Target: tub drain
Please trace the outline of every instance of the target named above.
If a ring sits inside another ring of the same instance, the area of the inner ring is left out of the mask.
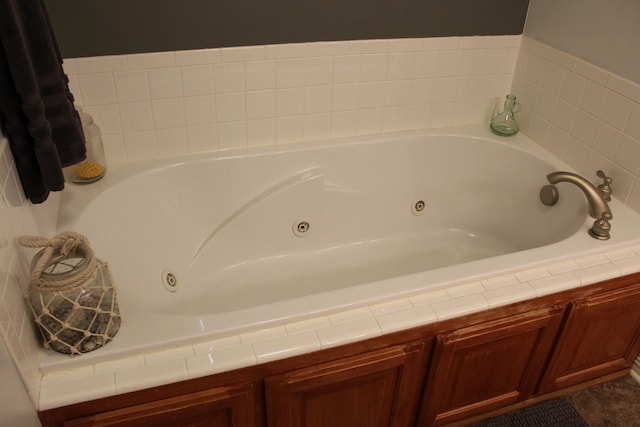
[[[295,221],[293,225],[293,231],[296,236],[301,237],[305,237],[309,233],[311,226],[309,220],[305,219],[300,219],[296,221]]]
[[[165,288],[171,292],[176,292],[178,289],[178,283],[176,275],[172,271],[165,269],[162,273],[162,281]]]

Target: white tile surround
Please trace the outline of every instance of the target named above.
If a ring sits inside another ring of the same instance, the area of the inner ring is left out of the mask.
[[[524,133],[587,175],[601,167],[615,178],[614,195],[640,212],[640,86],[526,37],[503,36],[315,43],[143,54],[66,60],[65,65],[77,102],[93,115],[103,131],[109,164],[204,151],[371,133],[487,122],[497,99],[502,99],[511,88],[524,106],[519,116]],[[640,246],[504,275],[386,304],[247,334],[69,371],[48,373],[41,378],[37,369],[38,345],[20,294],[28,269],[29,257],[15,248],[15,237],[26,234],[53,235],[59,198],[58,193],[42,206],[29,205],[22,194],[6,140],[0,136],[0,332],[34,401],[43,409],[200,376],[319,349],[570,288],[640,270]]]
[[[518,116],[524,133],[592,180],[598,180],[594,172],[601,168],[614,179],[614,196],[635,210],[640,212],[640,84],[632,82],[589,63],[527,37],[523,37],[512,88],[524,107]]]
[[[60,196],[54,193],[45,204],[32,205],[26,199],[22,191],[8,143],[5,137],[0,134],[0,335],[11,358],[16,366],[21,378],[30,397],[37,404],[40,389],[39,354],[40,344],[23,300],[23,292],[26,288],[26,279],[32,252],[17,250],[15,239],[22,235],[54,235]],[[40,425],[34,415],[33,425]]]
[[[107,161],[111,163],[214,150],[412,129],[428,128],[485,122],[489,119],[496,99],[508,92],[512,82],[521,36],[487,36],[302,43],[69,59],[64,64],[76,101],[92,114],[104,133]]]

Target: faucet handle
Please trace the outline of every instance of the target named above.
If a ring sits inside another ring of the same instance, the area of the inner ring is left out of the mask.
[[[594,222],[592,228],[588,231],[589,235],[597,239],[606,240],[610,238],[610,234],[611,226],[609,222],[612,218],[612,214],[609,212],[603,212],[602,217]]]
[[[603,179],[603,184],[598,185],[597,189],[603,198],[606,202],[611,202],[611,197],[612,189],[610,185],[612,183],[613,179],[605,174],[604,170],[598,170],[596,173],[597,176]]]

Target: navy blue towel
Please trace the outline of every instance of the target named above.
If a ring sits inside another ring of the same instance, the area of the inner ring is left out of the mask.
[[[73,97],[68,87],[68,79],[62,68],[62,59],[46,8],[42,0],[0,0],[0,114],[25,194],[32,203],[40,203],[47,199],[50,191],[61,191],[64,187],[62,168],[83,161],[86,156],[85,142],[78,114],[73,105]]]

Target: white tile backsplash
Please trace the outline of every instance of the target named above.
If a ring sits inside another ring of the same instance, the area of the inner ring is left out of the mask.
[[[245,71],[243,62],[234,62],[230,63],[224,63],[214,64],[213,69],[215,93],[241,92],[245,90]]]
[[[150,96],[147,70],[134,70],[132,71],[118,72],[114,73],[114,78],[116,90],[116,94],[118,102],[129,102],[150,100]]]
[[[275,143],[275,118],[266,119],[247,120],[247,142],[249,146],[271,145]]]
[[[246,92],[246,112],[248,120],[255,119],[260,119],[272,117],[275,117],[276,113],[276,91],[272,90],[262,90],[258,91]],[[277,92],[280,96],[280,91]]]
[[[157,151],[158,153],[156,138],[156,132],[150,130],[145,131],[125,133],[124,138],[124,146],[127,159],[136,160],[143,160],[148,158],[157,157]]]
[[[604,107],[602,113],[602,120],[617,129],[624,129],[634,104],[628,97],[619,94],[613,91],[608,91],[607,98],[605,101]]]
[[[184,98],[184,112],[187,126],[197,125],[210,124],[216,123],[215,100],[214,95],[205,95],[203,96],[193,96]]]
[[[513,82],[512,91],[520,100],[524,110],[520,114],[522,131],[568,163],[579,172],[594,180],[596,169],[602,169],[613,178],[613,195],[636,210],[640,210],[640,121],[640,84],[627,80],[604,69],[527,37],[523,37]]]
[[[242,148],[247,146],[247,127],[245,122],[239,122],[230,122],[220,123],[217,125],[218,137],[218,148],[221,149]]]
[[[181,76],[182,91],[185,97],[204,95],[212,95],[214,92],[214,68],[210,65],[199,65],[195,66],[182,67],[180,70]]]
[[[45,203],[38,205],[28,203],[19,184],[15,163],[12,157],[7,139],[0,133],[0,219],[0,293],[0,336],[16,368],[29,395],[37,401],[39,397],[41,376],[38,367],[38,358],[40,345],[36,330],[32,325],[28,309],[24,301],[23,294],[28,287],[28,276],[31,258],[38,251],[19,247],[16,240],[19,236],[26,235],[52,236],[55,231],[55,225],[60,197],[59,193],[53,193]]]
[[[112,162],[136,160],[149,156],[168,156],[183,152],[168,142],[169,129],[176,129],[175,135],[183,136],[185,127],[188,153],[237,147],[473,123],[487,120],[496,101],[503,98],[511,84],[521,36],[489,36],[322,42],[206,49],[65,60],[65,69],[78,89],[77,102],[96,114],[96,119],[110,143],[105,145],[107,159]],[[142,136],[143,147],[134,147],[135,141]],[[184,137],[175,146],[184,147]]]
[[[176,98],[172,99],[166,99],[154,100],[151,102],[153,122],[155,129],[177,128],[186,125],[184,98]]]
[[[328,113],[307,114],[304,116],[303,131],[305,140],[314,140],[330,138],[331,134],[331,126],[332,114],[327,112]]]
[[[83,105],[87,106],[92,105],[101,105],[117,103],[117,99],[114,82],[114,77],[112,73],[95,73],[90,74],[81,74],[78,76]]]
[[[149,69],[148,73],[151,98],[152,99],[174,98],[183,96],[183,87],[181,70],[178,68],[162,68],[158,69]],[[204,85],[202,81],[199,82]],[[211,87],[213,87],[211,82]],[[212,88],[211,93],[213,92]]]
[[[154,129],[154,125],[151,102],[149,101],[144,101],[140,102],[134,102],[120,103],[119,106],[121,123],[126,136],[128,132],[136,132]]]
[[[223,122],[246,120],[246,95],[241,92],[237,92],[233,93],[227,93],[217,94],[215,97],[217,122]]]

